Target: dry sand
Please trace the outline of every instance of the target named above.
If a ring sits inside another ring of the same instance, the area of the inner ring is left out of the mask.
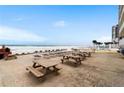
[[[60,70],[60,74],[56,76],[53,74],[50,75],[46,77],[47,78],[43,81],[39,79],[36,78],[32,75],[26,71],[26,67],[32,65],[33,55],[28,55],[18,56],[18,59],[5,61],[6,60],[0,60],[0,86],[13,87],[90,87],[94,86],[99,87],[107,87],[118,86],[116,87],[123,86],[124,88],[124,58],[119,55],[120,54],[114,53],[96,53],[91,56],[93,57],[88,58],[84,61],[82,61],[82,65],[81,65],[78,67],[74,67],[70,65],[60,63],[60,67],[63,68]],[[58,62],[60,62],[61,57],[56,58],[57,63]],[[51,60],[50,58],[49,61]]]

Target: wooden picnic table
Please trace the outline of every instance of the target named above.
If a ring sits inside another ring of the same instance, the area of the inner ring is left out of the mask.
[[[85,58],[86,60],[86,55],[83,53],[72,53],[72,55],[81,57],[82,62]]]
[[[70,60],[70,59],[75,60],[70,62],[72,62],[76,63],[74,64],[77,65],[81,64],[82,59],[81,58],[80,56],[76,56],[75,54],[75,56],[71,54],[71,55],[62,56],[64,57],[61,59],[62,63],[67,62],[71,61]]]
[[[80,54],[85,54],[86,57],[91,57],[91,52],[80,52]]]
[[[38,64],[45,67],[49,67],[53,65],[58,64],[58,61],[57,63],[55,58],[53,58],[49,60],[47,59],[42,59],[44,60],[40,59],[39,59],[35,61],[34,59],[33,63],[35,64]]]
[[[54,72],[57,74],[60,69],[60,68],[57,67],[58,63],[53,61],[56,61],[54,60],[49,61],[47,60],[43,60],[45,61],[39,60],[34,60],[33,63],[33,65],[26,68],[28,71],[29,69],[29,73],[30,72],[35,75],[35,76],[39,78],[43,77],[48,74]]]

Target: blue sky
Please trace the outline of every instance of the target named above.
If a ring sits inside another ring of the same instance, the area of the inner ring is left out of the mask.
[[[118,20],[118,6],[111,6],[103,5],[105,6],[100,5],[94,6],[92,5],[88,6],[84,5],[80,6],[63,6],[65,5],[58,6],[60,5],[54,6],[46,6],[40,5],[42,6],[0,6],[0,40],[1,44],[48,44],[75,45],[88,45],[92,44],[92,40],[97,39],[95,40],[102,41],[110,41],[111,39],[111,28],[112,26],[117,24]]]

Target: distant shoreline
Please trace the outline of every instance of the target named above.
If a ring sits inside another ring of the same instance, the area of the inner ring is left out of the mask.
[[[38,47],[43,46],[84,46],[82,45],[10,45],[4,44],[0,44],[1,47],[2,45],[9,46],[40,46]]]
[[[57,45],[5,45],[5,46],[10,48],[13,54],[19,53],[17,54],[28,53],[34,53],[36,51],[41,51],[50,50],[53,51],[51,50],[62,49],[71,50],[73,48],[78,48],[82,46],[69,46],[65,45],[67,46]]]

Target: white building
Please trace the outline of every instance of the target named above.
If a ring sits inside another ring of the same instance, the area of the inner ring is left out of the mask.
[[[119,26],[117,25],[113,26],[112,27],[112,39],[113,45],[112,43],[112,48],[118,48],[119,36]]]
[[[120,5],[119,8],[119,17],[118,21],[119,27],[119,45],[120,51],[124,56],[124,5]]]

